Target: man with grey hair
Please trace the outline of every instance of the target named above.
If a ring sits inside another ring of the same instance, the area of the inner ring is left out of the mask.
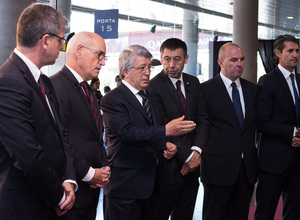
[[[100,190],[96,187],[91,188],[90,185],[94,186],[98,184],[101,188],[108,182],[109,172],[109,167],[106,166],[107,162],[106,152],[103,146],[103,129],[99,106],[93,90],[87,83],[87,81],[97,78],[101,67],[105,65],[106,57],[106,45],[104,39],[96,33],[88,32],[79,32],[70,39],[66,52],[67,56],[66,65],[58,73],[51,77],[52,82],[58,98],[60,109],[60,115],[64,131],[69,133],[70,142],[75,150],[75,164],[79,188],[76,194],[76,201],[73,208],[60,219],[67,219],[74,220],[78,219],[91,220],[95,219]]]
[[[121,53],[119,57],[119,67],[122,83],[116,88],[103,97],[101,103],[101,108],[103,111],[108,141],[108,159],[111,170],[111,174],[110,181],[104,190],[105,198],[105,220],[117,220],[121,219],[140,220],[153,220],[154,206],[154,189],[156,174],[158,153],[161,152],[167,159],[171,159],[175,154],[177,150],[176,146],[166,141],[166,136],[177,136],[189,132],[195,128],[195,123],[187,120],[183,120],[183,117],[175,119],[164,125],[161,116],[159,106],[151,94],[145,91],[149,83],[150,73],[152,68],[151,63],[152,55],[147,49],[139,45],[132,45]]]
[[[46,76],[41,74],[40,70],[43,66],[54,64],[60,50],[63,46],[64,29],[68,21],[61,13],[51,7],[37,4],[32,4],[22,12],[17,25],[17,46],[8,59],[0,68],[0,91],[1,95],[0,110],[0,209],[1,219],[48,219],[55,214],[54,208],[59,216],[65,213],[73,206],[75,201],[74,188],[76,177],[67,137],[61,132],[60,119],[58,115],[58,105],[52,84]]]

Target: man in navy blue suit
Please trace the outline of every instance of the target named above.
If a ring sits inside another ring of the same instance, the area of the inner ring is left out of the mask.
[[[65,26],[68,21],[61,13],[51,7],[38,4],[32,4],[23,11],[19,19],[17,27],[17,46],[8,59],[0,68],[0,90],[1,96],[0,109],[0,207],[1,219],[29,219],[48,219],[54,212],[54,207],[60,216],[71,208],[75,202],[74,187],[76,177],[67,137],[62,132],[58,110],[58,104],[53,86],[47,76],[41,74],[41,67],[54,64],[59,52],[65,42],[63,38]]]
[[[257,190],[257,207],[255,215],[255,220],[268,220],[274,218],[275,213],[280,196],[282,195],[283,201],[283,219],[300,219],[300,150],[299,125],[299,98],[300,76],[294,71],[298,64],[299,54],[299,40],[290,35],[280,35],[274,43],[274,60],[277,66],[274,70],[259,79],[258,118],[259,131],[262,135],[259,150],[259,178]]]
[[[152,54],[145,48],[138,45],[132,45],[121,53],[119,57],[119,70],[122,83],[116,88],[108,93],[102,98],[101,105],[103,112],[108,142],[108,159],[111,170],[111,174],[110,181],[104,190],[105,198],[105,220],[112,220],[126,219],[135,220],[153,220],[155,187],[158,152],[163,152],[164,156],[169,159],[175,155],[176,151],[176,145],[166,142],[166,136],[177,136],[188,132],[195,129],[195,123],[187,120],[183,120],[183,117],[176,119],[164,126],[159,107],[151,93],[145,91],[149,83]]]

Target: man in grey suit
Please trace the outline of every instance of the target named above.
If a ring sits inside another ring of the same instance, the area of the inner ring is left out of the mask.
[[[164,122],[167,123],[175,118],[182,117],[186,120],[192,120],[197,124],[196,129],[184,135],[173,137],[169,137],[168,140],[177,146],[177,153],[173,159],[167,160],[161,156],[159,161],[158,196],[158,201],[156,207],[155,220],[167,220],[172,213],[172,220],[192,220],[197,193],[199,185],[199,173],[200,155],[206,141],[208,129],[207,113],[206,112],[203,98],[201,93],[199,80],[193,76],[182,72],[185,65],[188,61],[187,46],[181,39],[171,38],[163,42],[160,49],[161,55],[161,62],[163,65],[163,70],[155,77],[151,81],[148,88],[149,91],[154,94],[159,103]]]
[[[209,123],[209,133],[207,142],[202,153],[201,174],[201,180],[204,186],[203,220],[222,220],[226,219],[235,220],[248,220],[249,205],[257,177],[257,158],[255,142],[255,138],[257,123],[257,86],[241,77],[244,68],[245,58],[242,49],[237,45],[233,43],[226,43],[220,49],[218,63],[221,67],[221,71],[217,76],[210,80],[201,84],[201,87],[207,108]]]
[[[274,44],[274,60],[277,66],[274,70],[259,79],[258,118],[259,131],[262,135],[259,150],[259,178],[257,190],[257,207],[255,215],[255,220],[268,220],[274,218],[275,213],[280,196],[282,195],[283,201],[283,219],[300,219],[300,157],[299,118],[299,98],[300,76],[294,71],[298,64],[299,54],[299,40],[290,35],[281,35],[276,40]]]
[[[78,178],[79,189],[76,193],[76,201],[72,209],[65,215],[60,218],[74,220],[78,219],[93,220],[95,219],[100,190],[96,186],[102,187],[107,184],[110,169],[107,165],[107,159],[105,150],[103,146],[103,129],[99,106],[93,90],[86,82],[98,77],[101,67],[105,65],[105,61],[106,47],[104,39],[96,33],[88,32],[79,32],[73,36],[70,40],[66,51],[67,59],[65,66],[56,74],[50,77],[57,95],[60,108],[60,116],[63,127],[63,132],[68,134],[70,142],[74,150],[74,161]]]

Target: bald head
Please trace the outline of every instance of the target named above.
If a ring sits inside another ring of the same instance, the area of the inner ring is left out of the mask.
[[[237,44],[231,43],[226,43],[221,47],[219,51],[219,55],[218,64],[220,65],[221,69],[221,73],[226,77],[233,81],[237,80],[242,74],[244,67],[244,55],[242,50]]]
[[[231,50],[235,48],[237,48],[241,49],[237,44],[229,42],[230,43],[225,43],[224,46],[223,44],[219,50],[218,58],[223,60],[225,58],[226,54],[225,54],[227,50]]]
[[[70,67],[78,73],[83,79],[87,81],[98,77],[99,72],[101,67],[105,65],[105,61],[104,57],[106,53],[106,45],[104,39],[99,35],[95,33],[91,32],[79,32],[72,37],[68,43],[66,53],[67,58],[66,65]]]

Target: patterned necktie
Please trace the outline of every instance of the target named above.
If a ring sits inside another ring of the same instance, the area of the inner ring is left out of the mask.
[[[43,76],[41,73],[40,76],[38,80],[38,83],[40,88],[43,95],[45,96],[45,85],[43,81]]]
[[[99,127],[99,123],[100,117],[99,112],[98,112],[96,107],[97,103],[98,102],[95,102],[94,98],[93,93],[89,87],[86,81],[84,81],[80,83],[85,92],[87,98],[91,108],[92,112],[93,115],[96,122],[96,124],[98,128],[99,129],[100,129]]]
[[[186,105],[186,100],[182,92],[181,87],[181,82],[179,79],[176,83],[177,91],[178,94],[184,110],[185,116],[186,118],[187,116],[187,112],[186,107],[187,103]]]
[[[151,124],[152,124],[152,119],[151,108],[149,100],[147,94],[142,90],[141,90],[137,93],[142,97],[142,101],[143,107],[146,113]]]
[[[239,92],[238,90],[235,82],[232,82],[231,87],[232,85],[232,99],[235,110],[241,127],[243,128],[243,125],[244,121],[242,109],[241,105]]]
[[[295,102],[295,107],[297,119],[298,119],[299,111],[300,104],[299,103],[299,98],[298,93],[295,86],[294,75],[295,74],[290,74],[290,76],[292,83],[293,90]]]

